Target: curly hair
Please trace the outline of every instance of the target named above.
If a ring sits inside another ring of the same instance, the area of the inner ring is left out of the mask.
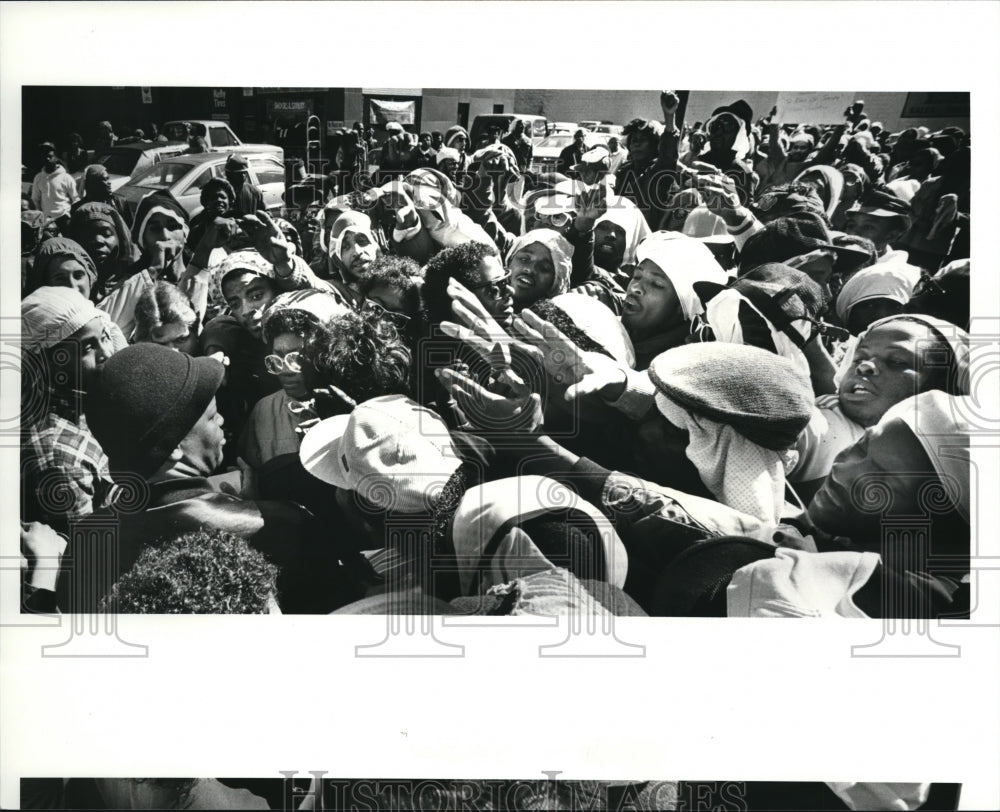
[[[117,613],[157,614],[266,614],[269,598],[277,595],[276,582],[279,570],[261,553],[249,547],[245,539],[221,530],[201,530],[184,534],[161,545],[147,547],[130,570],[121,577],[101,604],[102,611]]]
[[[313,315],[305,311],[290,306],[276,309],[271,312],[265,317],[263,325],[263,339],[269,347],[275,339],[282,334],[289,333],[301,337],[307,354],[311,346],[317,350],[328,341],[328,328]]]
[[[181,323],[190,329],[196,324],[197,316],[189,297],[172,283],[160,280],[144,290],[135,305],[135,342],[149,342],[153,329],[171,323]]]
[[[412,354],[394,326],[384,322],[367,319],[355,312],[349,312],[335,318],[328,324],[325,340],[304,348],[305,355],[316,371],[320,380],[327,384],[337,386],[359,403],[372,398],[392,394],[410,395],[412,388]]]
[[[388,254],[381,256],[372,263],[359,281],[359,292],[366,297],[373,290],[380,287],[386,287],[402,292],[406,315],[413,316],[419,314],[421,305],[420,290],[424,273],[417,262],[407,257]]]
[[[424,284],[421,292],[426,320],[429,324],[438,324],[443,321],[452,320],[452,300],[447,291],[448,280],[451,276],[463,284],[475,284],[478,280],[477,275],[480,263],[488,256],[499,257],[499,253],[495,245],[475,242],[468,242],[442,250],[433,256],[424,268]]]

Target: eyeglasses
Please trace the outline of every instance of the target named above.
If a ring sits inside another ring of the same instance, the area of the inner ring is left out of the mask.
[[[560,229],[568,225],[572,217],[569,213],[541,214],[536,213],[536,220],[540,223],[547,224],[556,229]]]
[[[287,354],[283,357],[278,355],[272,354],[265,357],[265,366],[268,372],[273,375],[279,375],[286,371],[295,374],[302,372],[302,354],[298,351],[294,351]]]
[[[509,284],[512,275],[509,272],[500,278],[476,284],[469,284],[465,286],[472,291],[483,291],[486,296],[492,300],[497,301],[507,296],[509,288]]]
[[[362,314],[368,317],[390,322],[400,328],[404,327],[409,323],[412,318],[408,315],[389,310],[379,303],[372,300],[366,300],[362,306]]]

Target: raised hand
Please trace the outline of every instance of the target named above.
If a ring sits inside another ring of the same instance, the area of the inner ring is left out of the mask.
[[[481,385],[468,376],[453,369],[443,368],[435,371],[437,378],[448,392],[462,417],[468,421],[459,428],[493,431],[534,431],[543,424],[543,415],[540,395],[531,391],[525,382],[511,370],[506,370],[500,375],[499,382],[506,390],[504,394],[492,391]]]
[[[239,224],[252,240],[256,251],[277,269],[289,269],[291,262],[291,258],[294,253],[294,247],[285,237],[277,225],[266,211],[259,211],[253,215],[247,215],[239,219]]]

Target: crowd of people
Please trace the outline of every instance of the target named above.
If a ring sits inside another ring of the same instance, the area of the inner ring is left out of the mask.
[[[339,181],[308,232],[261,210],[238,155],[200,192],[203,211],[194,218],[167,192],[153,191],[128,220],[94,167],[81,201],[68,186],[65,162],[45,143],[32,194],[39,213],[22,233],[22,541],[25,610],[77,612],[556,614],[707,616],[933,616],[969,612],[969,234],[970,135],[955,127],[890,132],[854,104],[837,126],[783,125],[739,100],[690,125],[677,120],[678,94],[662,92],[662,120],[633,119],[623,128],[621,156],[580,133],[579,154],[553,174],[531,171],[531,141],[517,123],[475,145],[462,127],[417,136],[390,124],[377,176],[361,171],[356,152],[338,152]]]

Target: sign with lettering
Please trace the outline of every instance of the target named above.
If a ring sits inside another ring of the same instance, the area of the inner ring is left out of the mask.
[[[781,123],[829,125],[842,123],[845,119],[845,111],[852,104],[856,97],[854,92],[838,92],[811,91],[807,92],[779,92],[776,104],[777,109],[775,120]]]

